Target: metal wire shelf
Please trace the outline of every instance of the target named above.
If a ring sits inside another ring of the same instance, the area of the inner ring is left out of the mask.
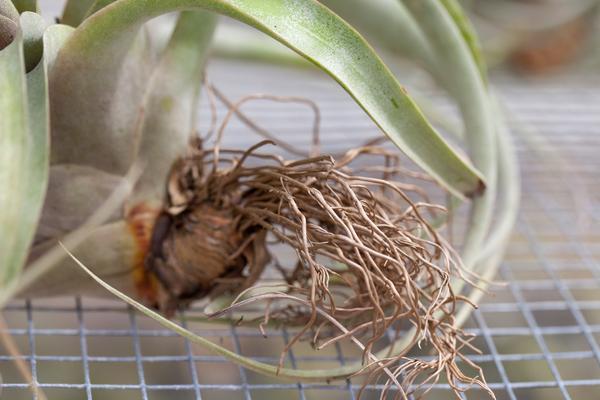
[[[483,366],[491,386],[499,399],[596,399],[600,390],[600,232],[597,228],[600,217],[600,83],[589,79],[568,79],[525,83],[508,76],[496,78],[501,94],[520,123],[536,128],[544,139],[541,153],[533,154],[526,139],[517,141],[524,174],[523,208],[508,253],[496,279],[508,283],[497,287],[468,321],[466,330],[477,335],[476,344],[483,352],[469,357]],[[5,311],[10,334],[14,336],[35,380],[50,399],[280,399],[355,399],[362,382],[355,380],[327,384],[283,383],[237,367],[194,346],[115,301],[72,299],[14,301]],[[323,147],[335,151],[376,131],[367,118],[334,84],[313,72],[288,72],[255,65],[241,71],[234,64],[219,62],[210,67],[210,78],[233,98],[253,92],[304,95],[316,101],[323,110]],[[231,348],[262,361],[277,362],[281,345],[288,341],[289,331],[271,331],[267,340],[256,330],[233,327],[218,329],[188,321],[189,328],[202,335],[229,344]],[[291,142],[303,144],[310,125],[308,111],[262,104],[248,106],[249,113]],[[290,353],[289,362],[292,367],[338,366],[360,359],[360,353],[338,346],[319,355],[301,350]],[[0,349],[0,399],[32,399],[32,391],[15,370],[13,357]],[[232,123],[227,139],[239,147],[252,143],[241,124]],[[444,399],[451,397],[444,385],[437,385],[429,398]],[[369,386],[365,398],[378,398],[380,386]],[[469,399],[486,398],[484,392],[473,390],[462,396]],[[442,108],[452,114],[452,108],[441,101]],[[193,316],[193,309],[181,317]],[[560,153],[563,163],[555,158]]]

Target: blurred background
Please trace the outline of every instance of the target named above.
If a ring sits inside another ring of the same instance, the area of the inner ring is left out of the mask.
[[[474,343],[482,352],[470,357],[481,365],[498,399],[591,399],[600,398],[600,142],[600,0],[466,0],[462,2],[480,36],[492,83],[499,93],[517,146],[523,175],[522,210],[496,285],[467,323],[466,329],[478,336]],[[360,379],[328,384],[298,384],[266,378],[236,366],[193,345],[114,301],[67,298],[13,302],[5,312],[9,333],[13,335],[26,362],[50,399],[355,399],[361,384]],[[206,78],[233,100],[255,93],[306,97],[316,102],[322,114],[322,146],[325,153],[344,150],[378,134],[378,130],[359,107],[333,81],[269,39],[230,20],[220,26]],[[433,120],[440,123],[440,129],[460,125],[456,109],[419,66],[397,56],[403,44],[394,33],[393,13],[386,12],[395,0],[324,1],[366,36]],[[256,329],[208,325],[197,320],[201,310],[186,311],[185,322],[193,331],[263,361],[275,362],[291,331],[273,330],[264,339]],[[256,102],[243,109],[249,117],[288,143],[308,147],[313,118],[311,111],[301,106]],[[332,367],[358,360],[361,354],[354,347],[343,345],[317,352],[304,343],[286,361],[290,367],[315,368]],[[0,369],[2,380],[0,399],[29,399],[33,396],[15,366],[14,358],[0,345]],[[225,143],[245,148],[258,140],[240,121],[233,121],[226,132]],[[62,4],[60,0],[41,0],[43,11],[49,20],[59,16]],[[208,126],[211,116],[205,101],[200,114],[200,132]],[[442,385],[433,390],[428,398],[447,399],[453,397]],[[485,393],[474,389],[463,397],[469,399],[486,399]],[[368,388],[365,398],[379,398],[378,386]],[[153,22],[169,31],[170,17]],[[218,102],[217,114],[222,117],[228,108]],[[357,5],[368,5],[373,13],[365,13]]]

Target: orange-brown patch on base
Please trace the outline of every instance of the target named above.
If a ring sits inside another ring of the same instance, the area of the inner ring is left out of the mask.
[[[149,248],[154,225],[159,212],[158,208],[142,203],[132,208],[128,213],[126,218],[127,224],[136,242],[136,251],[133,262],[133,270],[132,275],[137,293],[141,300],[145,303],[151,306],[155,307],[159,304],[158,297],[159,283],[154,275],[148,272],[145,266],[145,261]]]

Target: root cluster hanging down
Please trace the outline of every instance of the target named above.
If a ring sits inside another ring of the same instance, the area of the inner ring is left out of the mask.
[[[450,276],[463,276],[457,257],[427,220],[445,211],[442,207],[432,204],[419,186],[398,181],[404,170],[400,167],[398,154],[381,147],[367,146],[348,151],[337,160],[326,154],[288,162],[266,151],[272,142],[264,141],[245,151],[219,148],[207,149],[197,148],[192,155],[180,160],[174,165],[168,185],[166,206],[154,231],[154,241],[160,245],[151,252],[148,267],[160,280],[163,293],[161,306],[167,313],[195,298],[229,291],[239,294],[235,302],[217,314],[243,310],[261,303],[265,310],[263,322],[274,321],[302,327],[282,351],[281,361],[298,340],[308,337],[318,349],[349,338],[359,344],[364,351],[365,370],[375,378],[386,372],[389,386],[401,380],[404,389],[438,381],[442,375],[458,390],[457,383],[486,385],[482,378],[471,378],[462,373],[457,363],[462,348],[469,345],[469,338],[453,326],[453,315],[457,302],[464,299],[451,291]],[[261,287],[257,282],[266,266],[273,260],[269,250],[274,241],[294,249],[297,259],[293,268],[279,268],[286,283],[277,288]],[[373,347],[391,331],[398,337],[412,333],[407,345],[380,359],[373,357]],[[429,349],[433,356],[427,361],[409,354],[417,345]],[[353,168],[365,157],[384,161],[384,166]]]

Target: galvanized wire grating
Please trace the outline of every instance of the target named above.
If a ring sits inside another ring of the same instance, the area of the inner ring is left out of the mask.
[[[490,384],[499,399],[597,399],[600,388],[600,230],[596,228],[600,218],[600,135],[600,84],[589,79],[526,83],[509,77],[497,77],[501,94],[519,120],[536,128],[543,140],[541,153],[532,153],[529,140],[517,140],[524,174],[522,212],[510,247],[497,279],[508,283],[494,289],[494,296],[488,296],[468,322],[467,329],[478,336],[475,343],[483,352],[469,357],[483,366]],[[358,380],[326,384],[282,382],[242,369],[193,345],[116,302],[77,298],[73,299],[15,301],[5,310],[9,333],[13,335],[34,378],[50,399],[355,399],[362,383]],[[323,110],[323,148],[337,150],[364,139],[366,132],[377,133],[367,118],[336,86],[316,73],[282,71],[256,66],[242,70],[229,63],[215,63],[210,70],[210,79],[232,98],[256,92],[303,95],[316,101]],[[287,330],[271,331],[265,340],[256,329],[231,326],[219,329],[193,320],[197,310],[182,313],[182,323],[194,331],[262,361],[277,362],[280,350],[291,334]],[[311,114],[303,109],[261,103],[247,107],[252,116],[293,143],[305,144]],[[295,368],[322,368],[342,365],[360,359],[360,351],[338,345],[317,354],[301,347],[290,354],[288,364]],[[0,350],[1,399],[33,399],[33,395],[14,367],[14,360],[4,349]],[[233,123],[226,140],[241,147],[254,142],[242,125]],[[431,394],[432,399],[451,398],[445,387],[439,384]],[[473,390],[462,397],[469,399],[486,399],[484,392]],[[379,386],[370,386],[365,398],[378,398]],[[584,199],[576,194],[583,190],[588,191]],[[443,110],[453,111],[442,101]]]

